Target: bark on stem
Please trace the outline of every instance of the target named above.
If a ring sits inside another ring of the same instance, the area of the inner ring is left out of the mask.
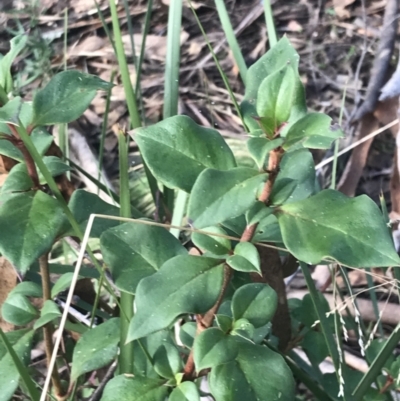
[[[40,271],[42,280],[43,298],[44,302],[51,299],[50,276],[48,265],[48,254],[46,253],[39,258]],[[53,324],[50,322],[43,327],[44,338],[46,357],[47,366],[49,366],[51,358],[53,351],[53,339],[54,329]],[[63,388],[61,382],[57,369],[53,369],[52,376],[52,382],[54,389],[54,393],[58,400],[64,400],[66,396],[66,392]]]

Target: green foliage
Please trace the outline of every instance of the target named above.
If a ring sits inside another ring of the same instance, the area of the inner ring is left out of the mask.
[[[45,125],[50,125],[62,123],[68,123],[75,120],[86,110],[96,94],[98,90],[108,90],[111,84],[106,82],[95,76],[79,72],[79,71],[72,70],[62,72],[54,76],[47,85],[46,87],[36,93],[33,102],[33,110],[34,112],[32,125],[36,126]]]
[[[186,214],[184,201],[172,218],[189,222],[191,233],[178,238],[157,222],[146,220],[133,206],[130,212],[135,222],[123,223],[116,220],[96,218],[87,238],[101,250],[104,267],[87,247],[88,258],[98,269],[94,274],[87,265],[82,268],[82,276],[99,279],[98,298],[107,290],[112,296],[101,315],[105,321],[90,329],[70,322],[82,335],[73,348],[70,384],[76,383],[81,376],[109,365],[125,352],[130,366],[107,382],[101,400],[200,401],[200,379],[206,375],[212,398],[218,401],[294,400],[295,387],[291,369],[274,347],[280,342],[274,326],[278,303],[284,305],[286,295],[279,285],[269,286],[272,262],[260,257],[259,246],[279,245],[276,257],[289,254],[300,262],[304,272],[305,264],[333,260],[353,267],[398,266],[400,261],[392,242],[387,225],[378,207],[366,195],[351,199],[332,189],[319,192],[311,149],[326,149],[343,134],[327,115],[307,112],[303,88],[298,72],[298,56],[285,36],[264,56],[247,70],[245,95],[240,109],[250,137],[246,145],[253,160],[244,167],[238,167],[232,151],[219,132],[198,125],[186,116],[174,116],[151,126],[135,129],[132,134],[144,160],[155,200],[160,192],[169,193],[168,188],[185,191],[189,197]],[[67,206],[53,179],[71,169],[61,159],[45,154],[52,141],[44,126],[73,121],[85,111],[98,90],[108,90],[111,85],[94,76],[75,71],[66,71],[55,75],[46,86],[36,93],[32,104],[19,97],[8,97],[13,88],[10,70],[12,61],[23,48],[24,37],[13,40],[10,53],[0,60],[0,153],[17,161],[0,191],[0,232],[0,253],[24,274],[37,268],[37,259],[50,252],[58,257],[57,242],[67,236],[82,237],[92,214],[120,216],[120,207],[103,202],[98,195],[76,189]],[[11,399],[18,386],[19,375],[34,400],[36,391],[25,371],[32,337],[36,329],[59,324],[60,311],[54,299],[45,299],[40,314],[28,298],[41,296],[47,280],[40,285],[22,282],[10,293],[2,306],[2,318],[18,326],[30,324],[35,330],[5,335],[15,350],[16,357],[7,342],[0,349],[1,399]],[[307,367],[313,378],[307,382],[311,391],[335,400],[341,385],[336,375],[322,375],[315,367],[329,355],[337,368],[338,352],[331,318],[324,316],[329,308],[323,296],[316,291],[311,278],[304,273],[311,292],[302,301],[292,302],[291,319],[294,336],[288,347],[300,343],[313,365]],[[383,367],[398,375],[399,362],[391,358],[384,367],[383,356],[390,354],[399,340],[397,330],[389,342],[371,346],[368,357],[375,360],[374,376],[378,378]],[[357,401],[378,393],[371,386],[373,374],[361,377],[343,368],[347,394],[354,390]],[[49,265],[50,271],[62,274],[51,290],[51,298],[56,298],[74,282],[70,260],[66,265]],[[304,374],[303,365],[287,360],[295,374]],[[129,202],[122,201],[123,216],[129,215]],[[187,252],[193,243],[199,252],[198,257]],[[129,326],[127,339],[120,328],[121,322]],[[128,302],[115,302],[121,291]],[[167,210],[156,217],[170,218]],[[45,275],[42,258],[40,264],[42,279]],[[121,200],[129,184],[121,187]]]
[[[162,183],[170,188],[183,190],[190,193],[193,185],[200,173],[207,168],[222,170],[227,170],[237,166],[232,152],[220,134],[215,130],[199,126],[186,116],[174,116],[152,126],[135,130],[134,138],[141,150],[144,159],[152,173]]]
[[[119,333],[119,318],[114,318],[83,334],[74,348],[71,376],[71,380],[74,381],[82,374],[98,369],[110,363],[116,356],[118,351]]]

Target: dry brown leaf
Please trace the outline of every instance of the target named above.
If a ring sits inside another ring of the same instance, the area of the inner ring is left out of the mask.
[[[17,284],[17,275],[15,270],[11,263],[6,259],[4,257],[0,257],[0,309],[5,301],[8,295]],[[0,328],[5,332],[12,331],[15,326],[2,319],[0,314]]]

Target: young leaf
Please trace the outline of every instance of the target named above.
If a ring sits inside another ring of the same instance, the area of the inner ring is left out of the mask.
[[[233,154],[221,135],[215,130],[199,126],[187,116],[175,116],[166,119],[154,125],[133,131],[133,138],[137,143],[144,159],[152,173],[158,180],[169,188],[180,189],[189,193],[199,174],[206,168],[213,168],[219,170],[228,170],[236,166]]]
[[[102,397],[100,401],[144,401],[165,401],[167,396],[168,388],[165,384],[165,380],[145,378],[138,376],[119,375],[110,380],[105,387]]]
[[[339,192],[331,190],[325,190],[312,197],[299,202],[284,205],[277,210],[277,215],[285,245],[296,258],[307,263],[316,264],[325,258],[332,258],[343,264],[355,267],[390,266],[399,265],[400,260],[394,248],[393,243],[378,207],[368,196],[361,196],[354,198],[349,198]]]
[[[300,149],[285,154],[281,160],[279,173],[273,187],[270,198],[270,203],[273,205],[279,205],[283,203],[290,203],[307,198],[308,197],[316,192],[315,185],[316,180],[315,173],[315,167],[313,157],[311,153],[308,149]]]
[[[227,333],[232,329],[233,319],[229,316],[222,314],[218,314],[216,315],[215,316],[215,321],[220,329],[221,330],[225,333]]]
[[[58,307],[54,301],[50,300],[46,300],[41,310],[41,315],[39,319],[35,322],[34,327],[35,330],[43,326],[57,318],[61,316],[61,313]]]
[[[110,268],[115,284],[118,289],[134,294],[138,283],[144,278],[153,274],[168,260],[178,255],[188,254],[186,250],[176,238],[168,231],[165,228],[133,223],[125,223],[104,232],[100,238],[101,247],[104,259],[106,263]]]
[[[154,363],[154,368],[157,373],[161,376],[167,379],[174,379],[175,375],[180,372],[183,368],[182,359],[177,348],[173,345],[167,343],[161,345],[157,350],[153,357]]]
[[[241,242],[236,245],[234,251],[234,255],[230,256],[227,260],[227,264],[235,270],[239,271],[248,272],[248,273],[253,272],[261,273],[260,263],[260,259],[259,254],[256,248],[252,243],[246,242]]]
[[[168,400],[171,401],[200,401],[200,397],[198,389],[195,383],[188,381],[184,382],[183,382],[172,391],[170,395]]]
[[[10,42],[10,51],[0,59],[0,86],[4,89],[7,94],[13,90],[13,83],[11,74],[10,70],[13,62],[18,55],[24,48],[26,44],[28,38],[28,34],[23,34],[14,37]]]
[[[26,296],[17,293],[15,294],[9,294],[9,295],[3,304],[1,308],[1,314],[4,319],[8,322],[18,326],[22,326],[28,324],[33,320],[38,317],[38,312],[26,297]]]
[[[217,328],[210,328],[205,330],[196,336],[193,347],[193,354],[197,373],[206,368],[213,368],[217,366],[234,360],[238,354],[237,342],[234,337],[225,334],[224,332]]]
[[[280,126],[289,120],[292,104],[295,98],[296,84],[297,74],[292,65],[288,64],[281,69],[266,77],[261,83],[258,92],[256,108],[260,121],[262,127],[265,131],[268,137],[272,138]]]
[[[231,249],[231,242],[229,239],[218,236],[206,235],[198,232],[194,232],[191,238],[194,244],[203,251],[207,251],[215,255],[225,255],[229,253]],[[204,232],[205,231],[222,235],[227,235],[226,231],[219,227],[213,226],[204,228]]]
[[[232,169],[228,171],[220,171],[212,169],[208,169],[202,172],[198,178],[193,188],[188,207],[188,214],[190,219],[195,227],[200,229],[205,227],[218,224],[232,218],[239,216],[247,211],[257,201],[257,193],[261,184],[266,181],[268,174],[262,174],[250,168],[241,167]]]
[[[6,124],[19,125],[20,114],[22,109],[22,105],[23,105],[21,97],[15,97],[15,98],[11,100],[7,103],[4,106],[0,107],[0,123]]]
[[[50,125],[62,123],[68,123],[77,119],[88,107],[95,96],[98,90],[107,90],[111,87],[110,83],[102,80],[96,76],[83,73],[79,71],[70,70],[61,72],[54,76],[45,87],[36,93],[33,102],[34,115],[33,122],[33,126],[46,125]]]
[[[115,359],[118,351],[119,333],[119,318],[112,318],[106,322],[84,333],[75,346],[73,354],[71,376],[71,381],[75,382],[79,376],[85,373],[90,372],[105,366]]]
[[[18,387],[21,374],[23,374],[23,379],[28,389],[32,401],[36,401],[39,400],[39,391],[36,389],[32,380],[24,367],[28,365],[30,360],[30,353],[32,341],[35,332],[30,330],[17,340],[15,344],[14,343],[11,349],[14,353],[13,357],[9,352],[0,359],[0,385],[1,391],[0,400],[11,400],[15,392]],[[1,335],[3,342],[9,340],[3,338],[8,336],[1,331]],[[16,364],[15,358],[19,358]],[[6,347],[10,346],[9,341]]]
[[[332,126],[331,123],[332,119],[328,116],[322,113],[310,113],[298,120],[291,126],[286,135],[285,142],[283,146],[285,150],[289,149],[292,145],[301,144],[304,148],[321,149],[328,149],[334,140],[343,137],[344,135],[343,131],[337,126]]]
[[[25,272],[36,259],[51,248],[60,229],[64,220],[64,215],[61,207],[55,199],[41,191],[30,191],[32,192],[19,193],[11,195],[5,194],[0,194],[0,227],[7,227],[7,230],[0,230],[0,251],[10,262],[14,264],[19,271]]]
[[[222,364],[212,369],[209,378],[209,383],[212,394],[216,401],[249,401],[268,400],[293,401],[294,398],[295,384],[290,370],[281,356],[268,348],[264,346],[255,345],[247,342],[238,342],[237,345],[239,351],[238,355],[234,361]]]
[[[266,325],[272,318],[276,310],[278,301],[276,292],[273,288],[266,284],[258,283],[251,283],[243,286],[236,290],[232,300],[232,312],[235,320],[246,319],[256,328]]]
[[[235,321],[234,322],[232,328],[231,334],[234,336],[238,336],[244,338],[248,340],[253,341],[253,337],[255,332],[255,328],[253,324],[251,324],[248,320],[243,318],[244,319],[239,319]]]
[[[273,213],[273,209],[266,206],[267,205],[263,202],[257,201],[246,213],[245,217],[246,219],[247,225],[252,225],[258,223],[262,220],[267,217]],[[244,230],[238,230],[242,232]]]
[[[181,314],[190,313],[204,313],[212,307],[217,299],[223,282],[224,270],[224,262],[215,258],[187,255],[181,255],[168,260],[155,274],[141,280],[137,288],[136,297],[136,307],[137,311],[130,324],[127,341],[131,341],[145,336],[167,327]]]
[[[268,156],[270,151],[280,146],[284,143],[284,138],[278,138],[271,140],[264,137],[250,137],[247,142],[247,147],[251,155],[257,164],[260,170],[264,168],[268,160]]]
[[[241,106],[241,110],[246,124],[249,128],[252,134],[259,129],[259,123],[253,118],[257,115],[256,106],[258,92],[261,83],[265,78],[284,67],[289,63],[296,71],[298,67],[299,56],[291,45],[286,36],[285,36],[263,56],[248,69],[246,80],[246,87],[245,96]],[[297,79],[296,84],[297,88],[296,93],[297,97],[294,102],[292,110],[293,118],[297,118],[306,112],[306,105],[305,101],[304,90],[299,79]]]

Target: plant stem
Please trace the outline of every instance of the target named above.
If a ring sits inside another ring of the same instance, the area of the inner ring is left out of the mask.
[[[43,295],[43,301],[51,300],[50,275],[48,265],[48,252],[39,258],[39,263],[42,283]],[[49,366],[53,351],[53,339],[54,329],[53,324],[49,321],[43,328],[44,339],[46,356],[47,366]],[[63,388],[61,382],[59,374],[57,369],[53,369],[51,376],[55,394],[58,399],[64,399],[66,392]]]
[[[120,306],[121,304],[121,330],[120,341],[119,370],[119,374],[133,373],[133,342],[125,344],[127,337],[130,322],[133,316],[133,311],[134,295],[123,291],[121,291]],[[119,153],[120,179],[120,217],[131,218],[130,196],[128,171],[129,167],[128,158],[128,146],[129,138],[123,131],[119,131],[118,135]]]
[[[269,174],[268,178],[259,197],[259,201],[267,204],[274,184],[277,176],[279,172],[279,167],[280,161],[284,153],[283,149],[279,147],[270,151],[269,156],[267,171]],[[241,237],[240,242],[249,242],[253,237],[259,223],[254,223],[253,225],[247,226]]]
[[[21,152],[25,160],[25,163],[27,167],[28,174],[33,182],[34,188],[39,188],[40,185],[37,171],[35,163],[31,155],[27,149],[18,132],[15,126],[11,124],[7,124],[15,139],[11,141]]]
[[[215,316],[222,302],[229,283],[232,276],[232,269],[225,263],[224,270],[224,277],[223,282],[220,293],[217,300],[211,309],[202,317],[201,315],[197,315],[197,325],[196,336],[208,328],[212,326]],[[192,348],[184,368],[184,380],[188,380],[193,379],[193,374],[195,369],[193,355],[193,348]]]

